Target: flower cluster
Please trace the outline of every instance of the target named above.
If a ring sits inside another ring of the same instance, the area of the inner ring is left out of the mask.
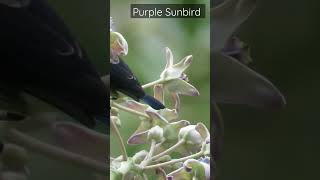
[[[49,159],[53,159],[63,164],[70,165],[85,169],[89,172],[90,176],[83,179],[107,179],[107,172],[110,168],[110,179],[214,179],[214,171],[210,173],[209,169],[215,166],[215,161],[219,156],[221,149],[223,130],[222,118],[217,104],[221,103],[244,104],[258,107],[277,108],[285,106],[285,99],[277,88],[268,80],[250,68],[249,64],[252,60],[250,56],[250,48],[237,37],[234,32],[249,16],[254,10],[256,5],[254,0],[218,0],[211,9],[212,29],[213,33],[212,64],[213,93],[211,119],[212,127],[209,131],[202,123],[192,124],[186,120],[179,119],[181,103],[180,99],[182,95],[195,96],[200,95],[199,91],[189,83],[189,79],[185,72],[192,62],[192,56],[187,56],[174,65],[172,51],[166,47],[166,65],[158,80],[144,85],[143,88],[153,88],[155,98],[165,104],[166,95],[171,97],[173,107],[161,110],[155,110],[144,104],[125,98],[110,101],[111,107],[110,116],[112,131],[118,139],[122,155],[118,157],[110,157],[110,163],[105,159],[108,151],[109,136],[84,127],[69,121],[65,121],[65,116],[58,116],[47,113],[33,114],[24,106],[25,102],[17,98],[6,97],[1,104],[9,114],[5,113],[0,115],[2,119],[24,120],[17,122],[0,122],[0,135],[3,143],[0,147],[0,179],[19,179],[23,180],[28,179],[33,172],[27,165],[34,163],[32,158],[34,154],[39,154]],[[128,158],[123,140],[119,131],[121,127],[121,117],[118,111],[124,111],[134,114],[141,123],[127,141],[129,145],[149,144],[149,149],[136,152],[134,156]],[[116,32],[112,34],[118,37],[111,46],[114,50],[112,53],[118,56],[128,54],[128,46],[123,36]],[[46,141],[42,140],[42,135],[51,136]],[[109,80],[107,76],[102,79],[108,84]],[[214,146],[214,152],[210,152],[210,145]],[[41,131],[41,136],[35,134]],[[41,107],[41,102],[37,101]],[[32,97],[26,97],[33,100]]]
[[[124,97],[115,100],[111,100],[111,113],[110,111],[112,131],[118,139],[122,150],[122,156],[111,158],[110,176],[112,180],[123,179],[148,179],[148,177],[156,177],[159,179],[191,179],[195,178],[202,179],[210,179],[210,132],[204,124],[200,123],[193,125],[188,121],[179,119],[180,99],[180,95],[196,96],[200,95],[199,91],[187,81],[190,81],[184,71],[191,65],[193,56],[187,56],[175,64],[172,52],[169,48],[165,48],[166,60],[166,65],[158,80],[156,80],[143,86],[143,88],[153,87],[155,98],[166,105],[165,96],[170,95],[173,107],[159,110],[155,110],[149,106]],[[121,117],[118,111],[125,111],[136,115],[140,123],[135,132],[129,138],[127,142],[130,145],[149,144],[149,150],[143,150],[136,153],[133,157],[129,157],[126,153],[126,147],[119,132],[118,128],[121,128]]]

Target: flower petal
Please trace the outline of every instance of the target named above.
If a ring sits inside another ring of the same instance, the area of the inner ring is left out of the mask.
[[[175,109],[171,109],[165,108],[167,109],[162,109],[157,112],[162,116],[168,121],[170,122],[171,121],[177,120],[178,116],[179,116],[177,110]]]
[[[168,81],[165,85],[165,89],[166,87],[168,91],[177,93],[178,94],[192,96],[199,96],[200,94],[199,92],[195,87],[188,83],[180,79],[174,79],[176,80],[172,80]]]
[[[173,55],[171,50],[169,50],[171,49],[167,47],[165,48],[166,56],[166,66],[165,67],[166,69],[173,66]]]
[[[67,150],[72,152],[86,156],[99,161],[105,162],[106,158],[106,152],[108,152],[108,147],[109,137],[106,135],[97,132],[74,123],[68,122],[57,122],[51,127],[56,142],[62,147]]]
[[[148,132],[149,131],[143,131],[145,132],[136,133],[131,136],[128,140],[127,143],[130,144],[134,145],[134,144],[138,145],[136,144],[145,144],[147,142]]]
[[[246,20],[256,7],[256,0],[226,0],[226,1],[215,7],[211,9],[211,18],[213,19],[211,27],[212,27],[213,32],[213,36],[211,37],[213,40],[213,47],[212,51],[217,52],[221,50],[225,45],[225,44],[228,39],[238,27],[240,25]]]
[[[174,107],[177,111],[178,113],[180,111],[180,107],[181,103],[180,99],[179,94],[178,94],[174,92],[170,93],[171,95],[171,97],[174,103]]]
[[[181,74],[191,65],[193,57],[194,56],[190,55],[185,57],[180,61],[180,62],[174,65],[173,66],[174,69],[177,69],[175,70],[181,73]]]
[[[154,97],[158,100],[163,104],[165,104],[164,101],[164,91],[163,86],[162,84],[158,84],[154,86]]]
[[[209,131],[206,126],[202,123],[198,123],[195,128],[200,134],[203,139],[207,139],[205,138],[210,137],[210,135]]]
[[[150,120],[146,119],[142,120],[141,121],[139,127],[137,129],[134,134],[140,133],[146,131],[152,127],[152,122]]]
[[[118,104],[122,104],[121,105],[131,109],[137,111],[141,113],[145,113],[146,110],[150,108],[148,105],[141,103],[138,102],[130,99],[120,103]]]
[[[275,108],[279,108],[283,107],[286,103],[285,99],[279,90],[269,81],[264,77],[239,62],[233,58],[222,54],[214,54],[214,61],[212,69],[213,73],[213,85],[214,89],[213,94],[214,101],[220,103],[243,104],[260,107]]]
[[[176,122],[170,123],[173,127],[177,128],[178,131],[182,128],[187,126],[190,125],[190,122],[186,120],[181,120]]]
[[[162,126],[169,123],[168,122],[163,116],[162,117],[159,113],[152,111],[148,110],[147,109],[146,114],[150,116],[150,117],[153,121],[152,124],[153,122],[153,126],[158,125],[161,127]]]

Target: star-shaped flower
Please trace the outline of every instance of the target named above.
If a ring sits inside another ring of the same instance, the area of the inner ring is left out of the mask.
[[[191,65],[193,57],[191,55],[184,57],[181,61],[176,64],[172,64],[174,63],[172,51],[167,47],[165,50],[166,52],[166,65],[164,71],[161,73],[160,78],[163,82],[164,88],[166,88],[169,92],[177,94],[192,96],[198,96],[199,94],[198,90],[193,86],[187,82],[188,78],[184,72],[185,72],[187,68]]]
[[[147,142],[148,138],[148,134],[151,128],[157,126],[163,129],[163,135],[165,141],[166,139],[166,142],[176,141],[178,138],[178,134],[180,129],[190,124],[189,123],[189,122],[185,120],[181,120],[176,122],[171,122],[171,123],[163,116],[159,113],[155,111],[151,110],[146,110],[145,113],[150,117],[147,119],[141,120],[140,126],[138,127],[136,131],[128,140],[128,144],[143,144]]]

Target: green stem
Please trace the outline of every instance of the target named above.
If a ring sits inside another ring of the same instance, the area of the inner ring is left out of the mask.
[[[121,151],[123,156],[123,160],[125,161],[129,158],[128,157],[124,143],[118,128],[117,127],[117,126],[113,120],[109,121],[111,122],[112,128],[114,131],[119,142]]]
[[[183,139],[179,141],[174,145],[168,149],[152,157],[151,160],[152,161],[161,157],[170,153],[180,146],[181,145],[185,143],[185,140]]]
[[[147,89],[146,88],[154,86],[154,85],[162,83],[164,81],[162,79],[158,79],[158,80],[151,82],[142,86],[143,89]]]
[[[130,113],[135,115],[149,119],[151,118],[147,115],[147,114],[136,111],[132,109],[126,107],[114,102],[112,102],[111,105],[117,108]]]
[[[108,169],[109,165],[106,164],[86,157],[79,154],[71,153],[73,152],[66,151],[58,147],[45,143],[34,138],[16,129],[10,129],[9,131],[8,129],[8,133],[6,136],[9,142],[12,142],[25,148],[34,153],[39,153],[45,156],[56,160],[60,160],[64,162],[72,164],[76,166],[79,166],[83,168],[89,169],[100,174],[104,174],[105,175]]]
[[[148,156],[148,158],[151,158],[153,156],[156,144],[156,141],[154,140],[153,139],[151,145],[150,150]]]
[[[176,163],[185,161],[189,159],[195,159],[203,155],[203,153],[205,152],[201,151],[197,153],[189,156],[184,157],[179,159],[175,159],[170,161],[158,164],[148,166],[144,167],[144,170],[146,170],[158,168],[169,165],[174,164]]]
[[[144,172],[143,175],[144,180],[148,180],[148,177]]]
[[[147,156],[145,158],[141,163],[140,165],[143,166],[145,166],[151,162],[151,159],[154,153],[155,148],[156,144],[156,141],[154,140],[152,140],[149,152]]]

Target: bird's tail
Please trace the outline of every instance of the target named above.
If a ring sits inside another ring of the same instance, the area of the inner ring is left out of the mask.
[[[142,101],[143,101],[147,104],[151,106],[152,108],[157,110],[164,109],[165,107],[162,103],[153,97],[149,95],[145,95],[142,99]]]

